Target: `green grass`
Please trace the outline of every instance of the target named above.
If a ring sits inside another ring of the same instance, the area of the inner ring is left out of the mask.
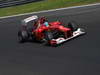
[[[37,11],[46,10],[60,8],[72,6],[81,5],[87,4],[100,2],[100,0],[47,0],[38,2],[33,3],[35,2],[23,5],[16,6],[5,8],[0,8],[0,17],[5,16],[13,15],[25,13]]]

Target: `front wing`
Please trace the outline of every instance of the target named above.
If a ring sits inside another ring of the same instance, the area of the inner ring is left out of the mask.
[[[56,39],[52,39],[51,41],[51,45],[55,45],[56,43],[56,45],[59,44],[63,43],[64,42],[74,38],[78,36],[82,35],[86,33],[83,29],[79,28],[77,30],[73,32],[73,36],[70,37],[66,39],[62,37],[60,37]]]

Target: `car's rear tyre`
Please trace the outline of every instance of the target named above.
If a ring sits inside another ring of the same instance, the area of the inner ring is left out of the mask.
[[[68,29],[69,27],[72,31],[76,31],[78,28],[78,24],[77,26],[76,22],[69,22],[68,25]]]
[[[33,29],[31,28],[30,27],[27,31],[30,37],[31,42],[32,41],[35,41],[36,39],[34,32],[33,34]]]
[[[28,32],[26,31],[19,31],[18,34],[18,38],[19,42],[22,42],[20,43],[25,42],[28,40],[29,36]]]

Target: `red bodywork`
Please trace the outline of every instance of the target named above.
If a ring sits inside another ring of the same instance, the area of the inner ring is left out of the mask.
[[[44,34],[43,33],[44,31],[53,30],[57,30],[63,32],[66,36],[67,38],[69,35],[67,33],[71,32],[71,29],[63,26],[61,22],[58,21],[54,22],[50,22],[48,27],[44,26],[46,25],[41,24],[40,27],[32,31],[34,32],[36,37],[37,37],[38,40],[40,40],[44,38]]]

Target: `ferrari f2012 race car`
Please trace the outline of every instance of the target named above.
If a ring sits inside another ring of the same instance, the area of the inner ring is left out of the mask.
[[[58,21],[52,22],[48,22],[47,18],[43,17],[39,17],[36,15],[29,17],[23,20],[22,21],[22,25],[21,29],[18,33],[18,36],[19,42],[24,42],[29,40],[29,39],[41,42],[45,42],[47,44],[54,46],[62,43],[71,39],[80,35],[85,34],[85,33],[84,29],[78,27],[77,24],[73,23],[75,22],[70,22],[66,25],[62,25],[62,22]],[[29,22],[33,22],[32,25],[32,27],[28,28],[28,24]]]

